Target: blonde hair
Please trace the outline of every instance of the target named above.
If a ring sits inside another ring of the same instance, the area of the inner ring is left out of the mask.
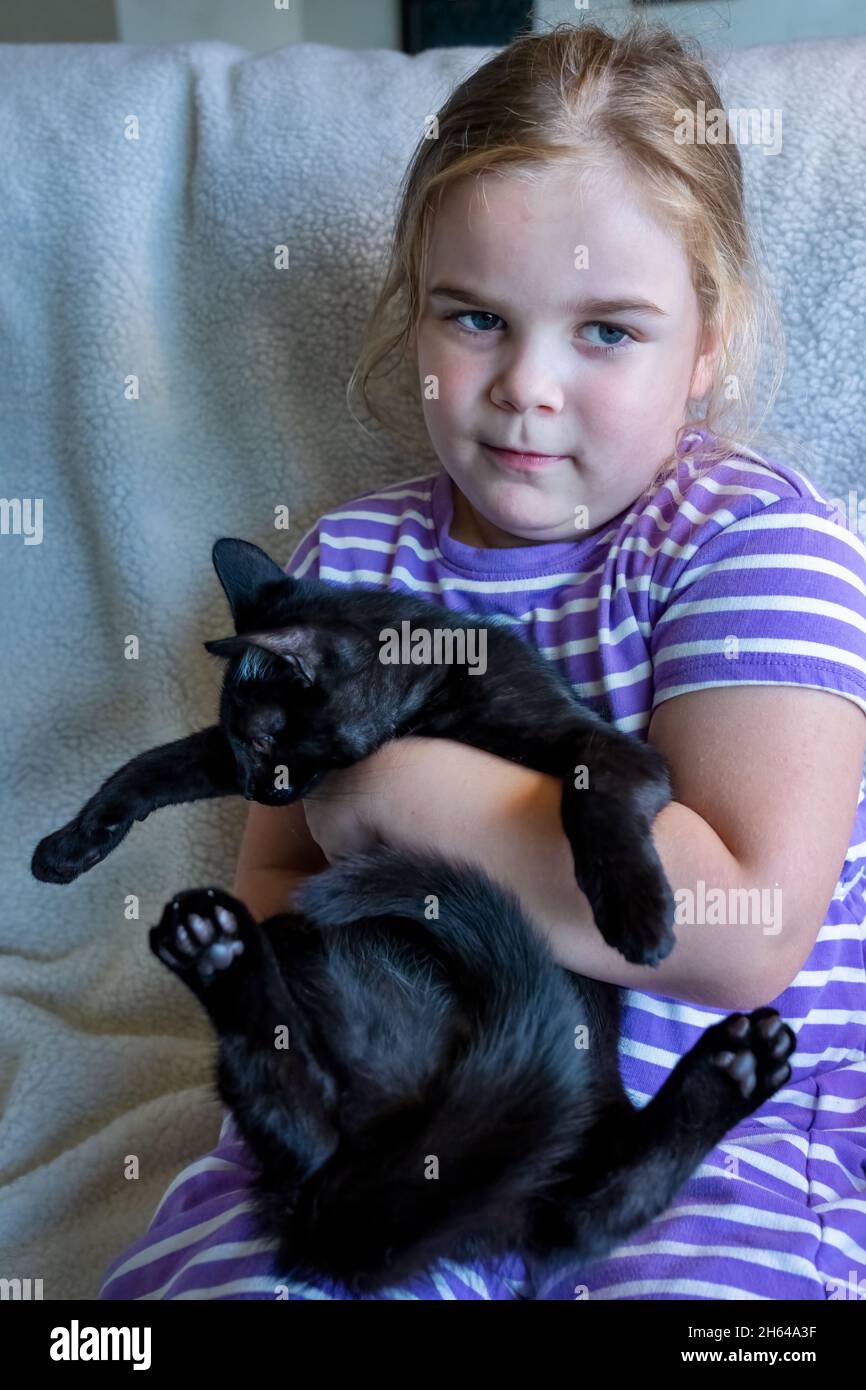
[[[647,489],[648,493],[676,466],[676,450],[684,434],[701,427],[716,439],[700,456],[709,463],[755,441],[783,376],[784,348],[778,310],[760,271],[746,219],[740,151],[732,137],[721,143],[678,143],[674,136],[684,112],[722,108],[721,96],[701,61],[696,40],[680,38],[664,25],[638,18],[616,36],[596,24],[561,24],[546,32],[522,34],[459,83],[438,113],[436,138],[420,139],[401,184],[397,216],[381,288],[365,326],[360,352],[346,390],[350,412],[356,390],[371,416],[390,431],[407,438],[376,399],[370,387],[404,361],[422,310],[424,275],[433,220],[444,193],[460,178],[497,171],[526,177],[558,167],[577,173],[621,161],[648,194],[657,217],[679,235],[690,262],[702,329],[716,331],[717,350],[714,379],[701,404],[691,401],[672,450]],[[759,365],[769,366],[770,382],[765,407],[758,418],[754,400]]]

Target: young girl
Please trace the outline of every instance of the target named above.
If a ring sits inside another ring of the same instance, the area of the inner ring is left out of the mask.
[[[567,673],[581,699],[607,702],[616,725],[659,746],[672,768],[674,800],[654,821],[653,836],[677,900],[677,948],[658,968],[630,966],[602,941],[574,877],[554,779],[451,741],[396,740],[353,768],[330,774],[304,806],[251,809],[234,890],[261,919],[291,906],[293,885],[340,855],[379,840],[475,859],[520,894],[561,965],[625,988],[620,1067],[634,1103],[643,1106],[706,1027],[730,1012],[772,1003],[799,1036],[790,1083],[711,1152],[667,1212],[603,1261],[585,1268],[511,1255],[488,1266],[446,1262],[376,1298],[854,1298],[866,1270],[866,977],[865,960],[866,550],[802,472],[753,452],[748,411],[758,343],[768,321],[744,215],[737,145],[679,142],[681,112],[722,107],[704,67],[664,28],[636,25],[618,39],[589,24],[521,37],[461,83],[418,148],[406,179],[390,266],[355,376],[365,393],[375,365],[410,350],[417,365],[425,426],[443,469],[338,506],[302,538],[287,567],[290,573],[425,594],[459,612],[504,614]],[[144,1235],[109,1267],[101,1298],[349,1298],[329,1280],[277,1279],[251,1220],[248,1190],[254,1163],[227,1114],[218,1147],[177,1176]],[[399,305],[400,331],[387,334],[385,314]]]

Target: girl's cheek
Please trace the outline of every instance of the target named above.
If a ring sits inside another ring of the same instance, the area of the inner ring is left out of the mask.
[[[591,432],[621,439],[638,434],[646,435],[652,432],[657,421],[664,419],[668,412],[665,404],[649,390],[631,392],[609,393],[602,397],[600,393],[588,400],[582,415]]]
[[[454,355],[440,354],[429,367],[427,401],[444,415],[459,413],[467,406],[477,401],[479,393],[489,391],[487,376],[474,361]],[[422,387],[426,384],[422,375]]]
[[[584,378],[573,394],[572,399],[575,414],[588,426],[602,429],[611,422],[619,422],[618,430],[631,415],[651,408],[652,394],[642,385],[628,379],[624,374],[611,371],[606,373],[596,372],[591,379]]]
[[[437,342],[434,348],[418,355],[418,376],[421,382],[421,387],[427,391],[427,399],[434,399],[437,392],[439,400],[445,399],[446,394],[453,395],[461,379],[466,376],[471,367],[459,354],[451,352]]]
[[[605,420],[615,415],[624,423],[638,424],[649,419],[666,419],[672,410],[678,408],[684,394],[684,386],[676,366],[635,349],[630,352],[629,361],[616,363],[582,376],[572,398],[584,419]]]

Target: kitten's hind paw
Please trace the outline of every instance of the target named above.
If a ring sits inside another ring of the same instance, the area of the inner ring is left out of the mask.
[[[729,1076],[743,1097],[754,1107],[763,1102],[791,1077],[791,1068],[787,1060],[797,1047],[795,1035],[774,1009],[761,1008],[748,1015],[735,1014],[708,1030],[701,1042],[708,1050],[710,1063]]]
[[[694,1046],[678,1063],[671,1079],[677,1078],[689,1128],[696,1129],[705,1123],[710,1144],[718,1143],[718,1138],[755,1111],[790,1079],[792,1072],[788,1059],[796,1049],[796,1037],[774,1009],[763,1007],[748,1014],[736,1013],[707,1029]]]
[[[31,873],[39,881],[61,884],[72,882],[82,873],[94,867],[111,853],[127,834],[133,823],[131,818],[117,820],[109,824],[90,823],[81,814],[58,830],[40,841],[31,859]]]
[[[191,975],[205,985],[219,973],[226,971],[244,950],[244,932],[253,922],[244,904],[218,888],[188,890],[179,894],[166,905],[160,923],[151,929],[149,936],[151,949],[168,967],[190,982]]]

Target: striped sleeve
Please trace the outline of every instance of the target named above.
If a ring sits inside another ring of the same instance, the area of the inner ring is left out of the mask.
[[[854,532],[833,519],[831,508],[820,500],[800,497],[777,501],[668,556],[651,589],[655,604],[650,643],[654,681],[653,708],[672,696],[709,687],[739,683],[801,685],[835,692],[856,702],[866,713],[866,548]]]
[[[315,523],[304,535],[296,546],[284,568],[286,573],[297,578],[311,578],[315,579],[319,577],[320,542],[319,535],[319,523]]]

